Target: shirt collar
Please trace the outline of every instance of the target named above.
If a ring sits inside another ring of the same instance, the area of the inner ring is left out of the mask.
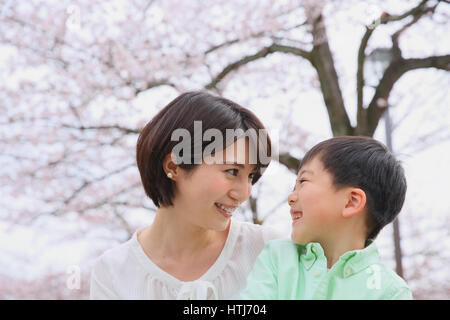
[[[303,252],[302,253],[300,257],[300,259],[307,270],[308,270],[312,267],[314,263],[319,257],[324,256],[324,252],[323,249],[319,243],[311,242],[313,243],[309,243],[305,246],[301,246]]]
[[[379,261],[378,250],[374,241],[368,241],[364,249],[350,251],[343,254],[337,263],[342,264],[342,274],[344,278],[348,277],[365,269],[369,266]]]
[[[362,249],[349,251],[343,254],[336,263],[336,266],[332,266],[335,268],[339,268],[344,278],[345,278],[366,268],[370,265],[379,261],[378,250],[374,241],[369,239],[366,243],[366,247]],[[306,246],[301,246],[302,252],[300,259],[307,270],[311,268],[316,260],[320,257],[324,257],[324,253],[323,249],[319,243],[312,242],[307,244]]]

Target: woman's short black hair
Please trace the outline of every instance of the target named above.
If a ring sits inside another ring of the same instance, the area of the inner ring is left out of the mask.
[[[178,141],[172,141],[172,133],[177,129],[186,129],[192,138],[194,135],[194,121],[201,121],[202,134],[209,129],[218,129],[225,138],[227,134],[227,129],[241,129],[245,132],[250,129],[255,130],[257,134],[265,128],[259,119],[249,110],[227,99],[201,91],[182,93],[167,105],[142,129],[138,138],[136,150],[137,165],[140,173],[142,183],[146,193],[152,200],[157,207],[173,205],[174,189],[174,181],[167,178],[163,166],[163,162],[166,156],[173,151],[174,146],[178,144]],[[256,171],[252,183],[256,183],[262,175],[264,168],[268,166],[268,162],[261,163],[259,156],[256,160]],[[199,164],[193,158],[192,161],[179,164],[179,167],[187,171],[192,171]],[[271,157],[271,142],[267,133],[264,137],[267,157]],[[201,140],[202,152],[210,142]],[[224,142],[225,148],[237,140],[237,136],[231,141]],[[194,150],[194,141],[192,141],[192,150]]]
[[[308,151],[300,163],[299,169],[313,158],[318,157],[327,171],[333,176],[333,183],[336,188],[351,186],[360,188],[366,193],[367,203],[367,226],[369,231],[367,239],[375,239],[383,227],[394,220],[399,213],[404,203],[407,186],[403,168],[399,162],[384,144],[372,138],[360,136],[342,136],[329,139],[318,144]]]

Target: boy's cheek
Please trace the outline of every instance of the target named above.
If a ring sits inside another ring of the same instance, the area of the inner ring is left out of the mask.
[[[333,232],[336,226],[336,215],[329,211],[328,212],[328,208],[320,207],[316,207],[314,211],[304,212],[303,219],[299,224],[293,226],[293,231],[295,230],[298,237],[307,241],[309,236],[313,238],[324,236]]]

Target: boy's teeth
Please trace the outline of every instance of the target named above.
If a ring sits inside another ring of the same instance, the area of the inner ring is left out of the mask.
[[[294,214],[293,217],[294,220],[300,219],[302,216],[302,214]]]

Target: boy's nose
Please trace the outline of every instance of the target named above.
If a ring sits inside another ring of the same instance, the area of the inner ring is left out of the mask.
[[[296,192],[292,192],[288,197],[288,203],[290,206],[294,204],[295,204],[296,200],[297,202],[297,197],[295,193]]]

